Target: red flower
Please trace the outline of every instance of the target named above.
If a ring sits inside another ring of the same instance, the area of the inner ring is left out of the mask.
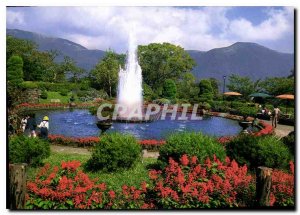
[[[108,193],[111,199],[114,199],[116,196],[114,191],[112,190],[111,189]]]
[[[183,166],[187,166],[189,164],[189,160],[187,155],[185,153],[180,159],[181,163]]]

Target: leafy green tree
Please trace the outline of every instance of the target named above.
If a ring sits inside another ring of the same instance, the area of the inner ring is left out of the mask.
[[[16,86],[16,87],[20,85],[23,81],[23,61],[21,57],[19,56],[13,55],[8,59],[7,66],[7,80],[9,85]]]
[[[116,88],[118,81],[118,76],[119,66],[124,65],[125,57],[124,55],[119,55],[114,52],[110,50],[108,51],[107,51],[105,56],[96,66],[91,72],[91,79],[93,83],[93,87],[94,86],[99,89],[104,89],[109,96],[111,97],[115,95],[116,93]]]
[[[199,90],[198,86],[196,84],[196,80],[193,74],[189,72],[188,72],[184,74],[183,74],[181,79],[178,80],[177,85],[177,92],[178,98],[185,99],[189,100],[194,98],[198,96]]]
[[[199,84],[199,98],[201,102],[205,102],[210,101],[213,99],[214,92],[212,87],[211,82],[209,79],[202,79]]]
[[[194,60],[190,56],[182,47],[178,46],[168,43],[158,44],[160,43],[154,43],[144,46],[139,46],[138,49],[139,62],[141,66],[143,73],[143,78],[144,82],[150,86],[156,93],[160,93],[161,89],[166,79],[171,79],[176,80],[180,78],[185,72],[190,72],[195,65]]]
[[[229,76],[229,83],[227,86],[227,88],[231,91],[237,92],[241,93],[243,98],[246,99],[248,99],[250,94],[255,93],[253,92],[259,91],[258,86],[259,86],[258,83],[259,81],[254,82],[253,83],[249,77],[243,77],[236,75],[233,75]]]
[[[217,79],[213,78],[209,78],[209,80],[210,80],[213,92],[213,95],[216,96],[219,94],[219,89],[220,83]]]
[[[157,97],[157,96],[153,91],[150,86],[145,83],[143,83],[143,95],[144,99],[149,100],[156,99]]]
[[[279,77],[276,77],[272,78],[268,78],[264,80],[264,81],[260,83],[260,86],[268,93],[275,96],[277,95],[284,94],[294,94],[295,90],[295,80],[293,77],[289,78]]]
[[[163,97],[169,99],[174,99],[176,98],[177,90],[175,82],[171,79],[166,79],[164,84],[163,87]]]

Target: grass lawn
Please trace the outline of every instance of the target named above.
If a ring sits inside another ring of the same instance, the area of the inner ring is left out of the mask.
[[[70,91],[67,96],[62,96],[59,92],[47,91],[48,96],[47,99],[42,99],[38,100],[41,101],[39,102],[44,104],[47,103],[51,103],[51,99],[60,99],[60,102],[63,103],[69,103],[69,99],[70,99],[72,94]],[[75,98],[76,100],[76,95]]]
[[[149,181],[147,166],[156,162],[156,159],[152,158],[143,158],[143,162],[139,162],[132,168],[128,170],[120,171],[112,173],[90,172],[86,172],[90,178],[98,178],[100,182],[105,182],[109,189],[120,190],[123,184],[130,186],[134,186],[138,187],[142,181],[150,182]],[[90,157],[90,155],[68,154],[63,153],[51,152],[51,156],[43,161],[46,163],[50,163],[51,166],[60,165],[61,161],[79,160],[82,164],[87,161]],[[30,180],[34,179],[35,176],[39,168],[28,167],[27,178]]]

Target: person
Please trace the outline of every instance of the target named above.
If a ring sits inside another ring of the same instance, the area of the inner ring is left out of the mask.
[[[34,117],[34,114],[30,114],[26,124],[25,129],[26,130],[28,131],[28,136],[30,137],[34,137],[34,138],[36,137],[36,133],[35,130],[37,126],[36,121]]]
[[[272,112],[272,125],[275,129],[277,126],[278,118],[280,113],[280,109],[276,106],[274,106],[274,108]]]
[[[44,139],[48,139],[49,122],[49,118],[48,116],[44,116],[42,121],[38,126],[40,129],[40,137]]]
[[[24,116],[21,120],[21,128],[24,134],[26,126],[27,122],[27,119],[30,117],[28,116]]]

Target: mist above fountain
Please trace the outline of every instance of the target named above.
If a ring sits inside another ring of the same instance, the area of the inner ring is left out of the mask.
[[[119,76],[117,96],[117,104],[121,107],[118,110],[118,119],[121,120],[123,119],[132,121],[137,120],[142,120],[143,116],[143,112],[142,106],[143,108],[142,84],[142,71],[140,66],[138,62],[137,53],[137,46],[134,33],[130,33],[129,38],[129,44],[125,69],[120,68],[119,72]]]

